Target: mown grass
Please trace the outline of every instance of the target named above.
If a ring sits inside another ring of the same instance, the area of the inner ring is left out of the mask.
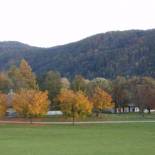
[[[78,125],[74,126],[68,125],[51,125],[47,126],[27,125],[0,125],[0,155],[147,155],[145,154],[154,155],[155,153],[155,123],[135,123],[131,124],[109,124],[87,125]]]
[[[135,113],[129,113],[113,114],[108,114],[104,113],[99,116],[101,117],[96,117],[95,114],[89,117],[76,119],[76,121],[131,121],[148,120],[155,120],[155,113],[147,114],[141,115],[143,114]],[[62,121],[63,122],[68,121],[72,121],[72,118],[66,118],[62,116],[53,116],[49,117],[45,117],[41,119],[38,119],[38,121],[56,122],[58,122]],[[33,119],[36,120],[37,122],[37,119]]]
[[[135,113],[129,113],[113,114],[103,113],[99,116],[101,117],[96,117],[96,115],[94,114],[88,117],[82,118],[78,118],[74,121],[84,121],[82,122],[89,121],[140,121],[155,120],[155,113],[147,114],[141,115],[143,114]],[[65,122],[72,121],[72,118],[68,118],[63,116],[43,116],[39,118],[33,118],[32,120],[35,122]],[[30,121],[30,119],[26,118],[12,118],[4,117],[6,118],[1,118],[0,120],[5,121],[5,120],[10,121]]]

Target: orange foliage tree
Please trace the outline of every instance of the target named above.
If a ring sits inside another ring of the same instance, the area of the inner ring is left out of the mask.
[[[97,87],[95,90],[95,91],[92,98],[93,103],[95,111],[97,112],[97,115],[103,111],[104,110],[110,109],[114,107],[114,103],[112,102],[112,98],[108,93],[101,89],[102,88]]]
[[[34,73],[32,72],[32,68],[31,67],[26,60],[22,59],[19,67],[19,70],[22,77],[22,80],[25,84],[25,88],[37,89],[38,87],[37,83],[36,82],[36,77]]]
[[[5,94],[1,93],[0,94],[0,117],[4,116],[6,112],[7,106],[7,96]]]
[[[8,74],[8,75],[11,85],[10,87],[15,91],[18,91],[22,89],[38,89],[38,87],[36,77],[34,73],[33,74],[32,69],[31,67],[26,60],[22,59],[20,63],[19,68],[15,66],[13,66],[9,69]]]
[[[65,116],[72,117],[73,119],[73,123],[74,121],[74,119],[77,118],[91,114],[92,109],[92,105],[90,101],[89,101],[87,96],[85,96],[85,94],[81,91],[75,92],[71,90],[62,90],[60,94],[58,95],[58,99],[60,102],[60,107]]]
[[[17,113],[21,116],[28,117],[28,118],[32,118],[34,116],[39,116],[46,113],[48,110],[49,101],[48,98],[48,94],[47,92],[43,92],[38,90],[32,90],[22,89],[22,90],[15,94],[13,98],[13,106]]]

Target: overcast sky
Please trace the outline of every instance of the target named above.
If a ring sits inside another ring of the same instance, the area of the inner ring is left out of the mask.
[[[155,0],[0,0],[0,41],[18,41],[26,43],[32,45],[44,47],[48,47],[67,43],[75,41],[97,33],[100,33],[115,30],[140,29],[146,29],[155,28]]]

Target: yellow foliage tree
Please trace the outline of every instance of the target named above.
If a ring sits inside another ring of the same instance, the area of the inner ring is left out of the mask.
[[[62,90],[58,96],[58,99],[60,103],[60,105],[61,111],[65,114],[63,115],[70,116],[72,115],[72,109],[73,105],[75,102],[75,95],[73,91],[71,90],[63,89],[65,90]]]
[[[76,105],[75,103],[75,109],[77,112],[77,117],[80,116],[85,116],[89,114],[91,114],[93,106],[93,105],[89,100],[87,96],[81,91],[79,91],[75,93],[76,97],[75,95],[75,101]]]
[[[22,77],[22,81],[25,83],[25,87],[33,89],[37,89],[38,87],[36,83],[36,77],[32,71],[32,68],[31,67],[26,60],[22,59],[19,67],[19,70]]]
[[[0,94],[0,117],[4,116],[6,112],[7,106],[7,96],[5,94],[1,93]]]
[[[75,91],[64,89],[66,90],[62,90],[60,94],[58,95],[58,99],[60,102],[60,107],[65,116],[72,117],[73,119],[73,123],[74,121],[74,119],[79,117],[86,116],[90,114],[92,110],[92,105],[90,101],[89,102],[87,95],[86,97],[82,91],[74,92]]]
[[[112,98],[108,93],[101,89],[102,88],[97,87],[95,90],[95,91],[92,98],[93,103],[95,111],[98,113],[103,111],[104,110],[109,109],[114,107],[114,103],[112,102]]]
[[[8,77],[10,81],[11,85],[9,88],[11,88],[15,91],[18,91],[22,89],[38,89],[38,85],[37,83],[35,74],[32,72],[32,68],[31,67],[26,60],[22,59],[24,60],[21,60],[19,67],[13,66],[12,65],[8,72]]]
[[[17,113],[21,116],[32,118],[34,116],[39,116],[46,113],[48,110],[49,101],[48,98],[48,94],[47,92],[43,92],[38,90],[32,90],[22,89],[22,90],[15,94],[13,98],[13,106]]]

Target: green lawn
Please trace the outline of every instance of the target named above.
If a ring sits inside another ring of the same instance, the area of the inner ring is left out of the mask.
[[[83,118],[78,119],[80,120],[77,119],[76,121],[136,121],[140,120],[138,121],[147,120],[155,120],[155,113],[147,114],[144,115],[144,116],[138,113],[129,113],[113,114],[107,114],[103,113],[103,114],[99,116],[101,117],[92,116],[81,119]],[[38,120],[36,119],[33,120],[35,121],[55,122],[59,122],[72,121],[72,118],[65,118],[62,116],[54,116],[50,117],[46,117]]]
[[[56,125],[44,126],[22,125],[0,125],[0,155],[148,155],[155,155],[155,123],[134,123],[132,124],[109,124],[87,125],[78,125],[74,126],[68,125]]]
[[[147,114],[143,115],[138,113],[128,113],[114,114],[110,114],[104,113],[99,116],[101,117],[96,117],[96,115],[94,114],[91,116],[83,118],[76,119],[76,121],[84,121],[82,122],[89,121],[144,121],[151,120],[149,121],[155,120],[155,113]],[[35,122],[39,121],[40,122],[65,122],[72,121],[72,118],[67,118],[63,116],[52,116],[46,117],[48,116],[42,116],[44,117],[37,118],[33,118],[34,123]],[[0,120],[5,121],[3,120],[12,121],[30,121],[29,119],[25,118],[10,118],[6,117],[4,118],[0,118]]]

